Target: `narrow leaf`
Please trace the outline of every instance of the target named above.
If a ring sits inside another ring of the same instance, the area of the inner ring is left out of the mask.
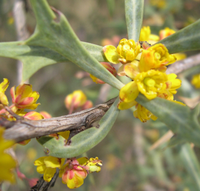
[[[171,54],[173,53],[184,52],[184,51],[199,50],[200,48],[200,32],[199,34],[200,28],[200,18],[199,20],[175,33],[160,41],[157,43],[161,43],[165,45],[168,49]]]
[[[139,40],[140,32],[142,24],[143,18],[144,0],[125,0],[125,12],[127,28],[128,36],[129,39],[133,39],[136,43]]]
[[[157,116],[160,121],[166,124],[173,133],[178,135],[178,136],[184,138],[182,139],[193,143],[196,145],[200,146],[200,126],[197,119],[197,113],[198,109],[195,109],[195,112],[190,109],[189,107],[181,105],[177,103],[160,98],[156,98],[152,100],[148,100],[147,98],[140,94],[137,98],[136,101],[142,105],[150,111],[156,116]]]
[[[186,143],[188,144],[185,144],[181,145],[180,151],[180,155],[186,169],[196,184],[196,185],[199,191],[200,189],[200,168],[199,163],[193,149],[191,148],[190,144]]]
[[[72,137],[70,145],[66,145],[65,139],[60,136],[58,140],[54,138],[44,137],[39,138],[38,141],[41,144],[48,150],[49,155],[62,158],[69,158],[78,156],[89,150],[95,146],[102,140],[103,140],[111,129],[113,125],[116,120],[119,113],[119,111],[117,107],[119,100],[117,98],[111,107],[106,113],[100,121],[99,123],[100,127],[97,128],[95,127],[90,128]]]
[[[67,58],[52,50],[46,47],[38,46],[30,46],[21,42],[7,42],[3,43],[0,43],[0,56],[5,57],[21,60],[23,64],[23,77],[22,75],[23,81],[25,81],[31,77],[34,73],[40,69],[45,66],[62,62],[65,62],[70,61]],[[107,61],[102,51],[102,47],[100,46],[88,43],[82,42],[82,44],[86,49],[94,58],[100,62]]]
[[[35,32],[32,37],[25,42],[28,46],[40,46],[48,48],[56,52],[72,62],[76,64],[84,70],[100,79],[105,82],[118,89],[122,89],[120,88],[124,85],[107,70],[91,55],[88,52],[82,45],[70,26],[67,20],[63,14],[57,10],[54,9],[54,14],[48,5],[46,0],[31,0],[32,7],[37,19],[37,26]]]

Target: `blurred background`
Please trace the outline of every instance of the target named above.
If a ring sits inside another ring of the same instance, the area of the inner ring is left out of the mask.
[[[87,153],[88,157],[94,157],[98,156],[103,162],[103,166],[101,172],[93,174],[86,178],[84,185],[77,189],[79,191],[86,191],[90,190],[101,191],[197,191],[194,182],[187,172],[179,151],[179,147],[167,148],[165,143],[155,149],[150,150],[151,146],[161,137],[168,132],[168,128],[159,121],[150,121],[145,124],[134,118],[131,110],[121,111],[119,118],[106,138],[98,145]],[[82,41],[103,45],[111,43],[117,45],[120,39],[127,37],[124,7],[124,1],[110,0],[48,0],[49,4],[64,13],[76,34]],[[82,90],[86,95],[88,99],[92,101],[94,105],[100,100],[99,93],[102,89],[102,85],[94,83],[87,74],[74,64],[69,62],[48,66],[41,69],[32,76],[29,82],[33,85],[33,90],[40,93],[39,103],[41,104],[36,111],[46,111],[54,117],[69,114],[64,104],[64,100],[67,95],[78,89]],[[200,0],[146,0],[143,25],[151,27],[152,33],[158,35],[159,31],[167,27],[177,30],[181,29],[194,22],[200,18]],[[24,146],[16,145],[16,153],[20,166],[20,170],[28,178],[38,178],[41,176],[36,172],[36,168],[33,164],[34,160],[44,155],[43,148],[33,139],[28,145]],[[0,42],[16,41],[17,37],[14,21],[13,10],[14,0],[0,0]],[[188,103],[193,103],[198,96],[200,91],[196,89],[191,85],[190,81],[193,75],[200,72],[200,66],[189,70],[179,75],[183,83],[176,98],[178,100],[183,100]],[[17,85],[17,69],[16,60],[0,57],[0,79],[8,78],[10,82],[10,88]],[[30,3],[26,1],[26,14],[27,30],[31,35],[34,31],[36,21]],[[24,191],[29,189],[28,181],[18,178],[16,185],[4,184],[3,190],[8,191]],[[118,93],[115,89],[106,87],[108,91],[101,100],[106,101],[118,95]],[[66,185],[62,184],[60,179],[58,179],[55,186],[50,190],[69,190]],[[192,52],[187,52],[187,56],[198,54],[197,50]],[[199,149],[195,148],[196,154],[200,157]]]

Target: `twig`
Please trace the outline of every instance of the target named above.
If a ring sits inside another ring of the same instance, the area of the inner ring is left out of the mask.
[[[69,115],[40,120],[37,121],[24,119],[23,120],[11,121],[10,122],[4,119],[4,120],[0,119],[0,123],[6,128],[7,128],[3,136],[7,139],[11,139],[17,141],[15,142],[20,142],[28,139],[38,137],[55,133],[62,131],[71,130],[75,130],[86,129],[90,127],[95,122],[101,119],[106,112],[110,107],[112,105],[116,98],[114,98],[103,104],[100,104],[92,108],[79,112]]]
[[[30,191],[47,191],[52,187],[53,187],[58,177],[59,173],[59,169],[57,169],[55,174],[51,180],[52,181],[48,182],[44,181],[43,176],[38,180],[36,185],[32,187]]]
[[[25,6],[24,1],[22,0],[15,0],[13,10],[13,14],[15,22],[16,34],[17,32],[17,38],[19,41],[27,39],[29,36],[29,34],[26,27],[26,19],[24,10]],[[19,85],[22,81],[22,74],[23,66],[22,62],[18,60],[17,63],[17,73],[18,83]]]
[[[158,140],[150,147],[150,150],[153,150],[160,146],[162,144],[170,140],[171,138],[174,134],[171,130],[166,133]]]
[[[196,54],[198,55],[191,56],[183,60],[178,61],[175,63],[169,66],[166,72],[168,74],[173,73],[178,74],[186,70],[195,66],[200,65],[200,54]]]

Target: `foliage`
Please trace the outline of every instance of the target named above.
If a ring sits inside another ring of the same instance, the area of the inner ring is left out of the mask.
[[[199,105],[191,109],[188,105],[174,100],[178,87],[183,95],[185,84],[183,79],[182,89],[180,88],[181,82],[175,74],[165,74],[167,66],[174,63],[179,57],[176,53],[188,51],[199,50],[200,46],[199,40],[200,20],[198,20],[192,24],[176,32],[167,28],[160,32],[160,36],[152,35],[149,27],[142,28],[144,1],[129,0],[125,0],[125,15],[127,27],[128,39],[122,39],[117,47],[113,45],[107,45],[103,47],[92,43],[81,42],[77,37],[64,14],[54,8],[50,7],[46,0],[30,0],[31,5],[36,19],[36,26],[33,34],[27,40],[18,42],[6,42],[0,43],[0,56],[17,59],[23,62],[22,78],[24,82],[40,69],[49,65],[69,61],[88,73],[96,83],[106,83],[116,90],[111,90],[112,97],[119,95],[110,108],[99,122],[88,129],[81,132],[75,133],[67,131],[40,137],[37,140],[45,149],[47,157],[42,157],[36,160],[35,164],[39,173],[44,174],[44,180],[50,182],[58,170],[60,170],[59,175],[64,183],[70,188],[76,188],[82,185],[83,181],[90,172],[99,172],[102,161],[97,158],[76,159],[79,155],[83,155],[102,141],[110,131],[116,120],[120,118],[118,115],[120,110],[130,109],[134,111],[134,116],[144,122],[151,119],[156,121],[148,123],[155,128],[161,128],[160,122],[166,125],[163,129],[172,131],[174,135],[165,147],[171,153],[171,147],[177,148],[188,173],[194,180],[189,180],[185,177],[179,189],[188,187],[192,189],[200,189],[200,185],[199,181],[200,177],[198,160],[190,144],[200,147]],[[12,112],[25,118],[31,120],[38,120],[50,118],[52,116],[32,111],[26,111],[26,109],[36,109],[40,104],[36,103],[39,97],[39,93],[32,90],[32,86],[27,84],[21,84],[15,88],[11,88],[12,105],[8,106],[8,100],[5,93],[9,83],[7,79],[4,79],[0,86],[1,119],[3,117],[13,122],[18,119],[11,115]],[[161,159],[158,152],[155,154],[149,153],[155,166],[154,169],[144,166],[139,161],[138,174],[138,179],[142,177],[140,185],[144,183],[156,170],[158,176],[165,181],[167,186],[169,181],[166,177],[167,172],[163,171]],[[81,90],[77,90],[67,96],[65,100],[66,107],[70,114],[76,110],[90,108],[92,105]],[[117,73],[122,79],[116,77],[116,69],[109,64],[102,64],[99,62],[109,62],[115,64],[121,64]],[[108,1],[111,15],[113,14],[114,1]],[[133,173],[133,166],[127,163],[124,169],[130,168],[130,173]],[[193,80],[192,84],[198,87],[198,80]],[[167,163],[175,165],[168,157],[166,157]],[[13,179],[5,178],[0,179],[13,182]],[[8,169],[16,167],[10,158],[12,165]],[[165,4],[156,7],[162,10]],[[112,163],[116,165],[116,159],[112,159]],[[26,140],[23,144],[27,144],[30,140]],[[6,108],[11,109],[10,114]],[[194,187],[188,185],[195,183]],[[153,139],[151,134],[148,139]],[[123,174],[123,168],[119,174]],[[117,186],[111,186],[113,190]],[[134,124],[139,124],[134,120]],[[141,145],[137,145],[139,150]],[[106,190],[111,190],[108,186]],[[7,156],[3,150],[3,154]]]

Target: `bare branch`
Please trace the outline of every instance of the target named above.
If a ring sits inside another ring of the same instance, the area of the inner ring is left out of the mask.
[[[168,74],[173,73],[178,74],[186,70],[195,66],[200,65],[200,54],[196,54],[198,55],[191,56],[183,60],[178,61],[175,63],[169,66],[166,72]]]
[[[14,121],[0,120],[0,124],[6,128],[7,128],[3,136],[7,139],[11,139],[17,141],[15,142],[20,142],[28,139],[42,136],[47,135],[54,133],[60,132],[60,131],[85,129],[91,127],[92,124],[97,121],[100,120],[113,103],[114,102],[116,98],[114,98],[103,104],[100,104],[92,108],[83,111],[68,115],[46,119],[36,121],[24,119],[19,119],[16,121]]]

